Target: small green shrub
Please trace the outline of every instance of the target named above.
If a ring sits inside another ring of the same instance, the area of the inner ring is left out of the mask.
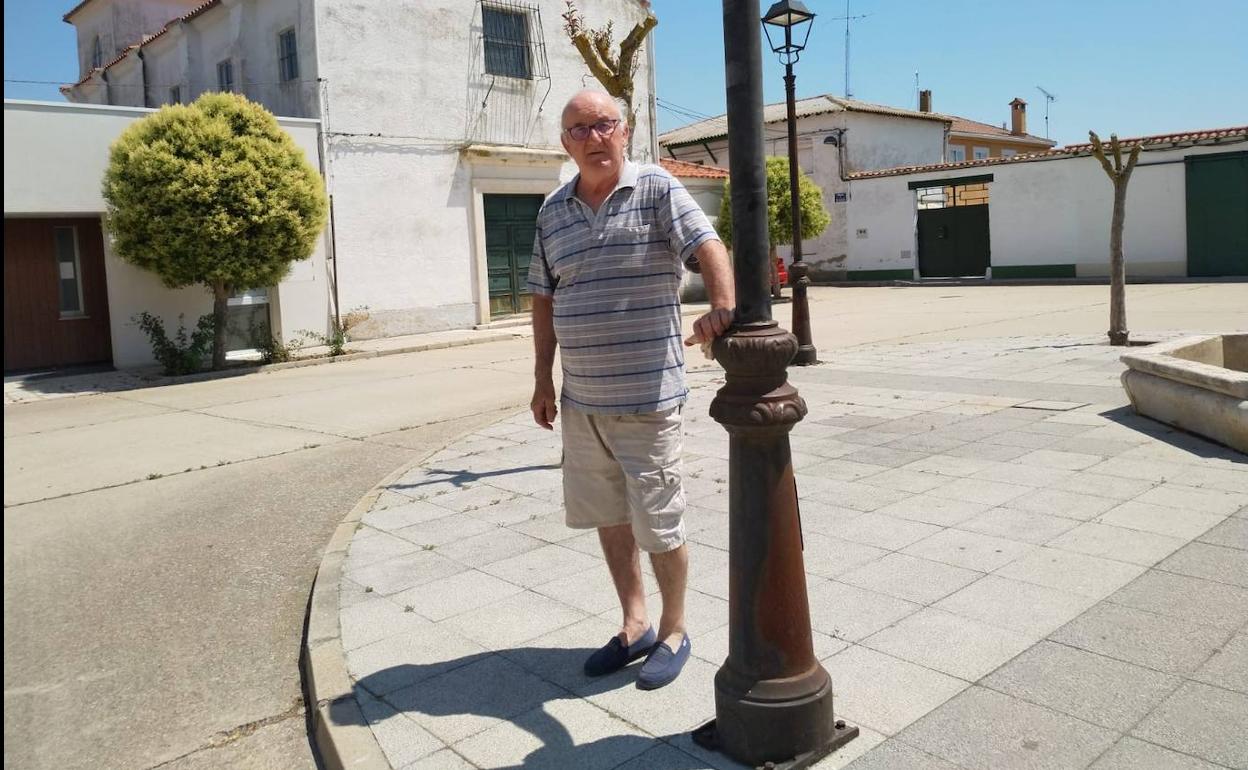
[[[215,329],[214,315],[210,314],[200,316],[194,331],[188,333],[183,321],[185,316],[179,315],[179,328],[171,340],[167,334],[162,319],[147,312],[143,312],[132,319],[149,339],[155,359],[162,365],[165,376],[174,376],[195,373],[205,369],[212,351]]]
[[[306,344],[306,336],[302,333],[287,342],[282,342],[276,335],[270,334],[265,326],[252,321],[248,329],[249,342],[254,349],[259,352],[263,363],[267,364],[288,362],[293,359]]]

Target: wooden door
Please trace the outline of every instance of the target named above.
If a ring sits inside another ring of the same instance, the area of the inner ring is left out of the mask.
[[[4,372],[15,372],[111,362],[112,356],[102,234],[98,218],[5,218],[4,227]]]
[[[527,287],[527,277],[535,238],[537,214],[544,199],[542,195],[516,195],[486,194],[484,199],[487,269],[491,317],[499,317],[530,311],[531,297]]]

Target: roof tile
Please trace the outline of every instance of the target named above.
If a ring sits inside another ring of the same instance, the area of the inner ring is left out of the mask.
[[[660,158],[660,165],[674,176],[686,178],[718,178],[725,179],[729,177],[729,172],[725,169],[717,167],[666,158]]]

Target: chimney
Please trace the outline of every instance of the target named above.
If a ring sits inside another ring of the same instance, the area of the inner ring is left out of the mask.
[[[1011,110],[1011,134],[1018,136],[1026,135],[1026,102],[1020,98],[1016,98],[1010,102]]]
[[[931,100],[932,94],[931,90],[921,90],[919,93],[919,111],[925,113],[931,113]]]

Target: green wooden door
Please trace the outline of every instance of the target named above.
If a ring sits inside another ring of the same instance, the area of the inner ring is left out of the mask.
[[[499,317],[529,311],[531,307],[531,297],[527,289],[527,277],[535,238],[537,213],[544,199],[542,195],[515,195],[485,194],[484,209],[488,286],[491,317]]]
[[[1188,275],[1194,277],[1233,276],[1248,276],[1248,151],[1222,154],[1186,157],[1186,206]]]

